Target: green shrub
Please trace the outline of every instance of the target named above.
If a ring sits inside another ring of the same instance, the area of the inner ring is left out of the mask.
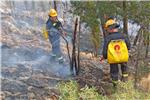
[[[59,98],[61,100],[78,100],[78,96],[79,98],[78,93],[78,86],[77,82],[73,81],[69,81],[71,82],[62,82],[57,85],[59,86],[57,86],[61,94]]]
[[[143,92],[139,90],[135,89],[132,81],[129,81],[125,83],[120,81],[119,83],[118,81],[117,90],[116,91],[111,97],[115,99],[116,100],[140,100],[138,99],[142,100],[140,99],[144,100],[142,99],[146,100],[144,99],[150,99],[150,95],[149,97],[148,93]]]
[[[73,81],[69,81],[71,82],[62,82],[58,84],[58,88],[61,94],[59,98],[61,100],[80,100],[78,99],[85,100],[104,100],[105,97],[104,97],[99,94],[98,93],[94,87],[90,88],[87,86],[86,86],[83,88],[79,89],[78,86],[77,82]]]
[[[62,100],[81,100],[79,99],[84,100],[150,100],[150,95],[149,95],[150,93],[146,93],[138,90],[134,88],[133,81],[129,81],[125,83],[119,81],[117,85],[117,89],[115,89],[115,93],[109,96],[104,96],[100,95],[97,91],[96,93],[96,88],[94,87],[89,88],[88,86],[82,87],[84,88],[79,89],[79,87],[76,81],[72,81],[68,82],[62,82],[58,84],[58,88],[61,94],[60,95],[59,99]]]
[[[105,97],[100,95],[99,93],[98,95],[98,91],[97,93],[95,87],[89,88],[88,86],[84,86],[86,87],[80,89],[80,93],[79,94],[80,98],[82,98],[84,100],[102,100],[107,99]]]

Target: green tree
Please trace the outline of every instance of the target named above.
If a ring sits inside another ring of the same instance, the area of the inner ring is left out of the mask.
[[[104,19],[104,16],[107,15],[107,16],[111,15],[115,15],[117,13],[114,13],[116,8],[117,7],[113,5],[113,3],[101,1],[88,1],[84,2],[80,1],[73,1],[71,2],[73,10],[73,14],[80,16],[81,20],[81,22],[85,22],[87,26],[91,28],[91,38],[95,51],[95,53],[96,57],[98,53],[98,49],[100,46],[100,33],[99,35],[100,31],[99,26],[100,23],[101,21],[102,27],[106,20],[107,19]],[[103,33],[105,32],[103,29]],[[100,20],[100,22],[98,21]],[[110,10],[111,9],[113,10]]]
[[[82,23],[85,22],[87,26],[91,28],[91,36],[90,38],[93,44],[95,51],[95,55],[96,57],[98,53],[98,49],[100,46],[100,40],[99,36],[100,38],[99,31],[100,33],[99,28],[99,23],[97,15],[98,14],[94,11],[96,11],[96,3],[91,1],[81,2],[83,1],[74,1],[72,2],[71,2],[73,9],[73,14],[78,15],[80,16],[80,20]]]
[[[135,22],[139,25],[141,26],[141,28],[138,33],[137,36],[136,36],[134,41],[134,45],[136,45],[139,37],[141,33],[140,31],[143,31],[142,37],[143,39],[144,45],[146,49],[145,50],[145,57],[148,57],[149,39],[150,35],[150,30],[149,32],[150,28],[150,2],[144,1],[139,1],[135,2],[130,2],[129,5],[128,9],[129,11],[128,10],[129,19],[133,20]]]
[[[81,22],[85,22],[91,29],[92,41],[95,48],[96,53],[97,52],[97,48],[100,46],[98,45],[100,41],[98,37],[99,37],[99,35],[98,33],[100,32],[97,27],[100,24],[98,20],[99,18],[102,26],[104,36],[105,36],[105,32],[103,26],[106,21],[107,20],[103,17],[106,16],[119,16],[119,19],[120,17],[122,21],[123,19],[124,26],[123,30],[124,33],[128,33],[128,20],[131,20],[139,25],[145,28],[142,28],[142,30],[144,29],[147,34],[143,34],[144,40],[148,42],[145,43],[147,46],[148,49],[149,41],[149,36],[150,16],[150,2],[144,1],[85,1],[87,2],[79,1],[73,1],[71,2],[73,9],[73,14],[78,15],[81,17]],[[138,38],[139,35],[135,36]],[[137,40],[139,39],[134,39]],[[145,53],[147,54],[149,53]]]

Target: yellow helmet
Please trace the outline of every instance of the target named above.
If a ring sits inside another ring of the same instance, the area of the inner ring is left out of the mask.
[[[49,16],[54,17],[58,16],[57,15],[57,13],[55,9],[50,9]]]
[[[105,28],[107,28],[112,25],[117,24],[113,19],[109,19],[105,24]]]

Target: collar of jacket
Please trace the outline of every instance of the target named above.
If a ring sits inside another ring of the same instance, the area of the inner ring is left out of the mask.
[[[110,32],[109,35],[112,34],[118,34],[118,32]]]

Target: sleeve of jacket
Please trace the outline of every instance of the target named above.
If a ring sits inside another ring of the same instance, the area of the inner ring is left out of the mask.
[[[46,28],[49,32],[50,28],[51,30],[52,24],[49,19],[48,19],[46,23]]]

